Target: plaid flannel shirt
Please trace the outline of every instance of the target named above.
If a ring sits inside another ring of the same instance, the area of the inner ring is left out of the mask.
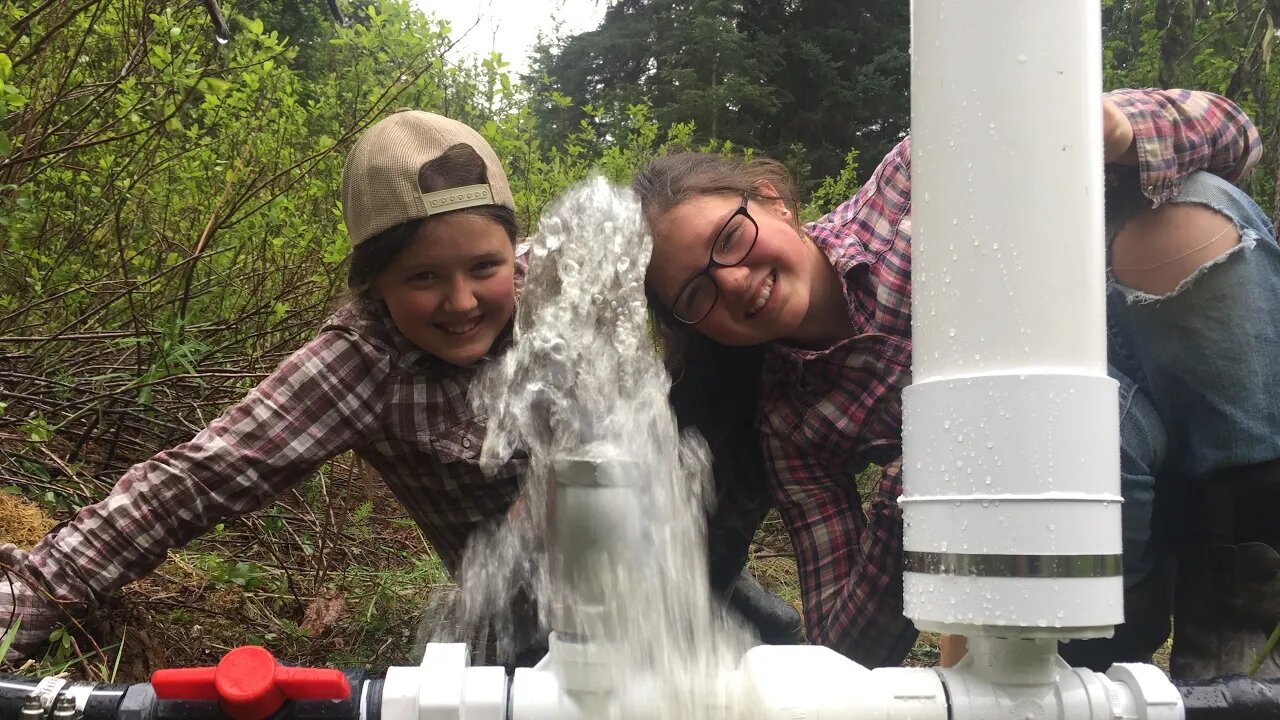
[[[910,147],[907,138],[888,154],[856,195],[805,229],[841,276],[855,336],[818,352],[777,345],[770,349],[762,379],[761,422],[771,490],[795,547],[810,641],[833,648],[869,667],[898,664],[913,644],[917,632],[903,613],[902,581],[901,452],[901,390],[910,383],[911,343],[910,310],[911,234]],[[1139,159],[1138,176],[1144,193],[1157,204],[1175,195],[1185,175],[1206,169],[1235,182],[1247,173],[1260,154],[1262,144],[1252,124],[1232,102],[1213,94],[1184,91],[1124,90],[1109,94],[1133,124]],[[866,513],[853,477],[870,463],[884,465],[884,472]]]
[[[452,573],[471,534],[479,526],[505,513],[519,491],[515,462],[494,477],[482,474],[478,465],[486,418],[474,416],[466,394],[479,367],[455,367],[420,350],[398,332],[381,305],[357,304],[340,309],[311,341],[292,355],[239,402],[191,440],[128,469],[105,500],[80,510],[69,522],[45,537],[28,553],[12,545],[0,546],[0,628],[9,629],[15,616],[23,620],[10,656],[19,657],[43,645],[56,625],[85,614],[95,602],[156,568],[169,550],[183,545],[225,518],[255,511],[312,474],[320,464],[350,449],[376,469]],[[517,283],[523,283],[524,260],[517,267]]]

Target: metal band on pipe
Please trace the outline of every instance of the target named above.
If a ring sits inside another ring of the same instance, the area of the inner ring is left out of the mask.
[[[936,575],[1025,578],[1092,578],[1120,576],[1123,572],[1120,554],[1102,555],[1028,555],[970,554],[935,552],[905,551],[904,555],[905,571]]]

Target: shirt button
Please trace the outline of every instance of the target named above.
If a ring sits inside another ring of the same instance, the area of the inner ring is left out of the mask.
[[[471,442],[469,438],[463,438],[462,442],[462,446],[465,448],[470,448],[471,446]]]

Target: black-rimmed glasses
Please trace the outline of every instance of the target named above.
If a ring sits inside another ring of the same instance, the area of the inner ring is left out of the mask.
[[[718,299],[719,289],[711,273],[714,268],[735,266],[744,261],[753,248],[758,236],[758,226],[747,210],[748,195],[744,192],[739,205],[716,235],[706,267],[686,283],[677,295],[672,307],[673,316],[680,322],[691,325],[701,322],[709,313]]]

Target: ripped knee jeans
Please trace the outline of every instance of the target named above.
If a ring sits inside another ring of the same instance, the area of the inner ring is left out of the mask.
[[[1120,383],[1121,456],[1125,582],[1129,587],[1147,575],[1165,550],[1159,531],[1153,535],[1152,511],[1158,480],[1204,478],[1229,468],[1280,459],[1280,248],[1267,215],[1241,189],[1211,174],[1200,172],[1186,178],[1178,195],[1168,202],[1204,204],[1232,221],[1240,236],[1239,244],[1199,267],[1170,292],[1158,296],[1127,287],[1110,277],[1108,284],[1108,352],[1111,375]],[[1107,198],[1107,236],[1108,244],[1128,220],[1151,204],[1133,187],[1133,192]]]

